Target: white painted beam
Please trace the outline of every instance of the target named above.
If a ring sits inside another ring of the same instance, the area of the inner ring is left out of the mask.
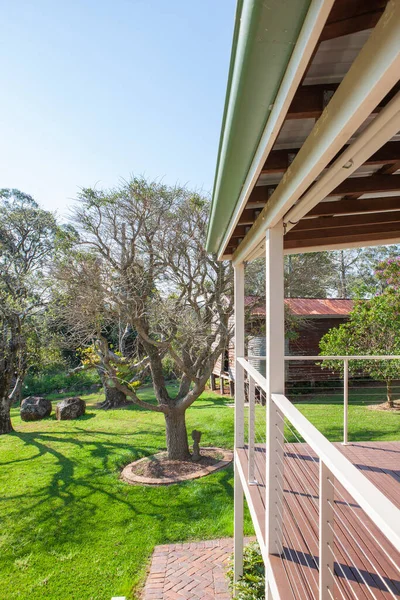
[[[272,554],[280,554],[282,546],[282,528],[281,517],[283,510],[283,499],[282,495],[283,483],[283,430],[284,424],[281,413],[271,398],[273,393],[284,393],[285,373],[284,295],[283,224],[281,221],[273,228],[267,230],[266,237],[266,328],[267,332],[266,347],[267,395],[266,412],[266,542],[267,551]]]
[[[334,557],[333,553],[334,543],[334,534],[332,528],[334,524],[334,477],[324,463],[320,459],[319,472],[319,600],[331,600],[334,596]]]
[[[242,448],[244,445],[244,371],[242,366],[236,361],[240,357],[244,357],[245,353],[245,331],[244,288],[244,263],[234,266],[234,332],[235,354],[235,448]]]
[[[238,357],[243,357],[245,352],[244,323],[244,263],[234,266],[234,325],[235,349],[235,448],[242,448],[244,445],[244,370],[242,365],[238,361]],[[243,573],[243,551],[244,537],[243,533],[244,523],[244,495],[235,453],[234,480],[234,580],[237,581]]]

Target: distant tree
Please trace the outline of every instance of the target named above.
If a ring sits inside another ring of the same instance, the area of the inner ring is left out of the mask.
[[[349,317],[348,322],[330,330],[322,339],[320,343],[321,353],[327,355],[400,355],[400,294],[398,290],[400,281],[400,259],[381,262],[376,274],[376,279],[385,285],[383,292],[369,299],[361,299],[357,301]],[[387,388],[387,403],[390,408],[394,406],[393,400],[392,385],[393,379],[400,379],[400,360],[371,360],[355,361],[351,360],[349,364],[350,371],[354,373],[362,371],[368,374],[376,380],[385,380]],[[324,361],[324,366],[329,368],[338,369],[337,361]]]
[[[353,298],[362,295],[368,296],[372,290],[381,289],[381,284],[375,276],[376,267],[381,261],[397,257],[400,253],[400,246],[396,245],[354,249],[289,255],[285,257],[285,296],[289,298],[300,297],[308,297],[321,298],[328,297]],[[257,259],[247,264],[246,270],[246,295],[265,297],[265,259]]]
[[[107,366],[101,353],[97,351],[96,344],[94,344],[77,350],[81,360],[81,364],[73,371],[82,370],[95,369],[99,376],[103,386],[105,395],[105,399],[96,406],[99,408],[107,410],[120,408],[132,403],[127,397],[123,390],[119,389],[114,385],[113,381],[109,379]],[[135,364],[134,355],[126,356],[121,352],[112,348],[108,341],[108,356],[110,364],[115,371],[118,379],[123,381],[133,390],[141,384],[148,373],[148,360],[138,365]]]
[[[331,290],[334,273],[334,266],[329,252],[320,252],[318,253],[310,253],[285,256],[285,269],[284,273],[285,279],[285,297],[326,297]],[[256,259],[246,265],[246,294],[250,296],[265,297],[265,259]]]
[[[46,271],[53,254],[57,227],[53,214],[41,209],[31,196],[14,189],[1,189],[0,194],[0,434],[12,431],[10,412],[11,404],[20,392],[21,383],[29,367],[37,355],[36,338],[40,330],[39,322],[41,314],[49,298],[46,277]]]
[[[73,219],[78,234],[64,260],[60,262],[56,272],[60,312],[69,325],[69,333],[86,345],[94,344],[109,386],[114,386],[140,407],[164,414],[168,454],[171,459],[185,459],[190,457],[185,417],[186,411],[204,390],[216,360],[226,346],[230,335],[229,318],[232,312],[232,269],[229,263],[220,262],[206,253],[204,248],[209,206],[207,199],[185,189],[147,181],[142,178],[134,178],[113,191],[83,190]],[[121,375],[107,337],[109,325],[119,320],[129,325],[138,337],[144,357],[128,358],[129,378]],[[131,375],[139,382],[143,368],[149,370],[158,403],[152,404],[139,399]],[[168,355],[180,373],[179,390],[173,396],[168,391],[163,371],[163,358]]]
[[[285,296],[289,298],[306,297],[323,298],[329,296],[331,291],[334,268],[331,255],[327,252],[319,252],[317,253],[310,253],[291,255],[285,257]]]
[[[330,259],[333,266],[333,275],[331,275],[331,287],[337,297],[350,298],[358,297],[360,295],[369,295],[371,289],[380,289],[380,283],[376,276],[376,271],[377,265],[381,262],[398,256],[400,252],[400,248],[398,245],[381,246],[334,251],[328,253]]]

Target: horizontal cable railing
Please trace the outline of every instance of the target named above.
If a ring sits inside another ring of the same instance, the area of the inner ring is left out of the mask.
[[[264,434],[259,443],[257,436],[257,413],[262,407],[257,405],[267,401],[267,380],[246,358],[237,358],[238,362],[247,375],[247,395],[249,402],[248,454],[249,484],[262,483],[264,487],[266,512],[274,515],[273,521],[266,516],[265,538],[269,553],[279,555],[294,598],[317,598],[321,600],[350,597],[355,598],[400,598],[399,566],[397,553],[400,549],[400,511],[383,492],[379,489],[289,401],[284,394],[271,394],[268,414],[272,415],[275,426],[273,438],[266,443],[266,422],[262,424]],[[350,360],[399,360],[400,356],[341,356],[291,357],[285,360],[343,360],[345,365]],[[257,461],[257,454],[261,449],[264,453],[263,461]],[[258,463],[264,465],[263,473],[259,473]],[[274,474],[269,482],[267,473]],[[348,372],[346,385],[348,389]]]
[[[322,361],[337,361],[343,364],[342,371],[343,371],[342,384],[338,387],[326,387],[335,381],[328,378],[332,371],[325,367],[327,378],[319,381],[320,387],[314,389],[314,393],[323,394],[327,397],[332,396],[336,393],[341,392],[343,403],[343,443],[348,444],[348,419],[350,379],[349,374],[349,361],[395,361],[400,360],[400,355],[290,355],[285,357],[285,361],[287,365],[291,362],[315,362],[321,370]],[[358,377],[354,379],[352,390],[358,389],[365,394],[368,388],[368,397],[377,397],[381,396],[376,387],[377,381],[373,381],[371,377],[362,379],[363,371],[360,366],[360,372]],[[286,393],[292,400],[300,400],[303,395],[309,397],[311,392],[310,387],[303,382],[303,387],[289,378],[287,382],[287,386],[292,393]],[[267,357],[262,355],[248,355],[247,360],[266,361]],[[306,368],[303,377],[310,376],[309,369]],[[393,386],[393,392],[399,390],[399,386]],[[316,396],[314,401],[319,402],[320,398]],[[338,380],[337,385],[341,384]]]

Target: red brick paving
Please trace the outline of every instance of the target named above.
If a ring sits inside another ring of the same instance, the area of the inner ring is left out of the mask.
[[[230,600],[231,596],[228,590],[228,581],[226,577],[227,565],[228,560],[233,550],[233,540],[228,538],[200,542],[157,546],[154,551],[150,570],[143,594],[143,600]]]

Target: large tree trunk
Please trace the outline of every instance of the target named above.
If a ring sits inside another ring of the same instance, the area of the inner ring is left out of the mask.
[[[124,407],[132,403],[127,400],[126,395],[121,391],[114,387],[110,387],[107,382],[107,377],[103,369],[98,369],[98,373],[102,382],[105,394],[105,400],[97,405],[99,408],[107,410],[112,409]]]
[[[98,407],[106,410],[110,409],[114,409],[124,407],[132,403],[127,400],[126,395],[121,391],[115,388],[116,387],[111,387],[104,383],[105,399],[104,401],[98,404]]]
[[[179,411],[172,409],[165,415],[166,427],[166,436],[168,455],[169,460],[187,460],[191,457],[189,449],[188,439],[185,418],[185,411]]]
[[[7,396],[0,398],[0,434],[7,434],[13,431],[10,415],[10,404]]]
[[[392,391],[392,382],[391,380],[387,380],[387,401],[388,407],[393,408],[394,408],[394,405]]]

